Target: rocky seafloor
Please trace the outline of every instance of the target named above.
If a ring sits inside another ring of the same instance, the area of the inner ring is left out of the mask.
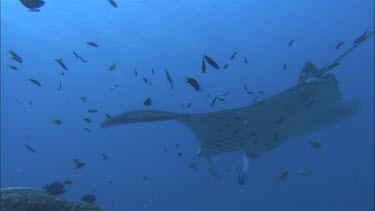
[[[94,204],[88,203],[81,201],[70,201],[59,196],[50,194],[46,191],[42,189],[31,188],[25,187],[12,187],[8,188],[1,188],[1,195],[0,210],[3,211],[103,211],[103,209],[98,206]]]

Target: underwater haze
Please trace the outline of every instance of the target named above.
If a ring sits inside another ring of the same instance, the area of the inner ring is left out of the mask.
[[[351,48],[355,39],[374,30],[374,0],[317,0],[313,1],[281,0],[259,1],[247,0],[116,0],[117,8],[106,0],[81,1],[77,0],[46,0],[44,7],[31,11],[17,0],[1,0],[1,187],[28,187],[41,188],[56,181],[66,181],[64,198],[79,201],[84,194],[95,194],[95,203],[105,210],[123,210],[226,211],[230,210],[291,211],[374,210],[374,35],[371,36],[343,58],[338,66],[328,72],[336,76],[343,101],[359,101],[363,105],[357,113],[334,124],[290,140],[250,162],[245,184],[239,184],[237,177],[242,165],[244,152],[230,152],[212,156],[212,162],[220,175],[220,181],[213,176],[207,159],[197,156],[200,145],[193,131],[174,120],[120,125],[112,128],[103,128],[102,123],[124,112],[147,109],[191,114],[234,109],[251,105],[295,86],[305,62],[311,61],[319,70]],[[189,77],[200,83],[198,89],[185,81]],[[204,54],[218,65],[218,70]]]

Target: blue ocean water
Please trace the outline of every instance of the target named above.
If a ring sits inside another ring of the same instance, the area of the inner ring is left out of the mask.
[[[243,152],[223,154],[212,158],[223,179],[217,182],[210,174],[205,160],[197,157],[198,143],[192,132],[182,125],[172,121],[132,124],[106,129],[100,127],[107,114],[113,115],[137,109],[155,109],[176,112],[194,113],[216,111],[250,105],[253,98],[243,93],[243,83],[253,92],[264,91],[264,99],[295,85],[303,65],[310,60],[318,67],[322,67],[352,46],[352,41],[366,30],[374,31],[374,0],[325,0],[307,1],[285,0],[262,1],[156,0],[117,0],[118,8],[114,8],[106,0],[84,1],[71,0],[46,2],[39,12],[31,12],[18,1],[2,0],[1,5],[1,187],[23,186],[40,188],[54,181],[72,180],[74,184],[66,186],[65,199],[78,200],[86,193],[96,194],[96,203],[106,210],[239,210],[313,211],[318,210],[374,210],[374,40],[372,36],[342,60],[340,65],[331,71],[337,77],[344,101],[360,100],[364,105],[357,114],[334,125],[289,141],[272,151],[263,155],[250,163],[246,186],[240,186],[236,179],[236,169],[241,166]],[[222,66],[229,62],[229,67],[220,71],[208,66],[205,74],[200,70],[203,53],[209,55]],[[200,82],[202,93],[197,92],[184,82],[185,77],[193,77]],[[224,102],[218,102],[211,108],[212,96],[231,91]],[[22,56],[22,65],[10,59],[8,49]],[[166,67],[174,80],[174,89],[170,88],[164,72]],[[279,184],[274,183],[280,173],[288,169],[289,175]],[[73,158],[86,163],[83,169],[74,169]],[[318,142],[323,146],[318,150],[307,143],[307,138]],[[311,176],[300,176],[296,169],[311,171]],[[68,70],[63,70],[54,59],[62,59]],[[151,107],[145,107],[143,103],[149,96],[153,101]],[[88,61],[83,63],[73,55],[73,50]],[[198,162],[197,171],[188,167],[192,160]],[[31,77],[41,83],[41,88],[30,82]],[[346,41],[340,49],[334,49],[339,41]],[[34,153],[27,151],[24,144],[36,149]],[[51,124],[54,119],[62,120],[62,125]],[[233,52],[237,52],[237,58],[228,62]],[[117,65],[113,72],[107,69],[112,63]],[[143,80],[144,76],[153,83],[149,86]],[[99,47],[87,45],[88,41],[95,42]],[[87,109],[97,109],[98,113],[88,113]],[[90,118],[92,123],[83,122],[82,118]],[[8,65],[16,66],[19,70],[11,70]],[[86,97],[88,102],[83,103],[79,97]],[[102,152],[109,158],[103,161]],[[190,108],[180,106],[192,103]],[[114,85],[118,85],[117,89],[108,89]],[[287,47],[293,38],[294,44]],[[90,128],[91,133],[82,128]],[[61,91],[57,90],[61,82]]]

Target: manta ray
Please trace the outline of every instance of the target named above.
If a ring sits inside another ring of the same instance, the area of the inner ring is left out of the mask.
[[[294,86],[268,98],[248,106],[232,109],[213,112],[189,114],[154,110],[136,110],[117,115],[102,123],[103,128],[126,124],[156,121],[173,120],[183,124],[193,132],[199,144],[198,155],[206,159],[210,170],[216,178],[220,177],[211,160],[211,156],[237,151],[244,152],[244,161],[237,176],[238,184],[245,185],[245,175],[248,169],[249,160],[257,158],[263,154],[276,148],[287,141],[332,125],[353,115],[360,109],[361,103],[357,101],[343,102],[341,96],[338,82],[335,76],[326,72],[338,65],[341,59],[371,35],[366,33],[362,37],[361,41],[356,43],[347,51],[337,59],[318,70],[312,62],[307,62],[302,69],[298,83]]]

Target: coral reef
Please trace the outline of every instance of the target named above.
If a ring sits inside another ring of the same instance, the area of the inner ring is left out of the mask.
[[[69,201],[65,199],[55,195],[49,194],[46,190],[24,187],[13,187],[11,188],[1,188],[1,198],[0,207],[2,211],[22,210],[23,211],[49,211],[53,210],[58,211],[64,211],[68,210],[75,211],[104,211],[99,207],[91,203],[87,203],[82,201],[80,202]]]
[[[88,203],[94,203],[96,199],[96,196],[92,194],[86,194],[82,196],[81,200]]]

